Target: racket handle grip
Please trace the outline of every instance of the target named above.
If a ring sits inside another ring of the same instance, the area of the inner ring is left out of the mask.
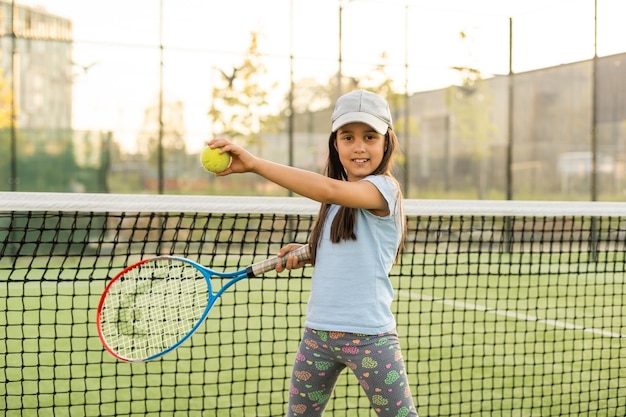
[[[288,256],[296,256],[299,261],[305,261],[310,259],[310,248],[309,244],[306,244],[288,253],[282,257],[275,256],[264,261],[251,265],[246,268],[247,277],[256,277],[271,270],[275,269],[276,265],[280,263],[285,264]]]

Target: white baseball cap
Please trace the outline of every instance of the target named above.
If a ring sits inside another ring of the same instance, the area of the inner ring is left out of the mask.
[[[387,134],[388,128],[392,128],[392,118],[388,103],[383,96],[364,90],[357,90],[339,97],[336,103],[335,108],[332,114],[332,132],[336,132],[341,127],[347,124],[355,122],[360,122],[365,123],[381,134]]]

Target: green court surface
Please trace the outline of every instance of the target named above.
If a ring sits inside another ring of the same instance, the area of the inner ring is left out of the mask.
[[[407,255],[391,275],[396,289],[395,311],[409,378],[420,416],[462,416],[486,415],[529,416],[575,415],[626,416],[626,341],[624,273],[610,270],[616,258],[594,263],[570,253],[567,257],[500,255],[483,255],[475,259],[459,259],[462,255]],[[278,416],[284,414],[291,366],[299,342],[310,280],[296,275],[278,277],[274,274],[239,282],[222,297],[200,330],[178,349],[151,363],[120,363],[102,348],[95,325],[95,312],[107,278],[122,266],[115,258],[59,258],[22,260],[32,264],[31,271],[0,282],[0,385],[0,410],[7,416],[111,416],[115,415],[158,416]],[[345,371],[327,409],[328,416],[350,416],[350,410],[368,410],[368,404],[354,376]]]

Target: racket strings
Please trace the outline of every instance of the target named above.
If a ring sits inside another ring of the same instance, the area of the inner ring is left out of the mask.
[[[102,311],[102,330],[104,338],[110,347],[121,356],[130,359],[145,359],[157,354],[173,346],[184,336],[191,331],[202,316],[207,304],[209,290],[202,274],[195,268],[185,262],[168,259],[154,259],[128,271],[111,287]]]

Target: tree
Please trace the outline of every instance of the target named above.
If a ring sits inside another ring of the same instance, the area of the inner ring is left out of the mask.
[[[491,145],[497,133],[496,128],[492,121],[492,108],[491,95],[482,81],[478,71],[461,68],[462,74],[466,74],[469,78],[463,78],[462,85],[449,87],[446,92],[446,104],[452,120],[451,127],[453,136],[468,146],[473,165],[474,182],[477,186],[478,198],[483,199],[487,198],[488,181],[487,172],[489,171],[486,165],[491,153]]]
[[[11,127],[13,100],[13,95],[11,89],[6,80],[3,73],[3,69],[0,67],[0,128],[6,128]]]
[[[329,108],[332,104],[332,95],[337,89],[329,87],[329,84],[323,85],[313,78],[305,78],[293,84],[293,106],[295,114],[301,114],[323,110]],[[285,105],[285,109],[289,106]]]
[[[461,41],[465,43],[467,53],[466,62],[462,65],[451,68],[459,72],[461,82],[459,86],[450,86],[446,92],[446,103],[451,120],[451,132],[454,137],[469,146],[469,150],[473,164],[474,183],[477,185],[478,199],[487,199],[488,179],[487,172],[489,171],[486,165],[491,155],[491,145],[497,132],[492,120],[492,108],[491,95],[482,79],[481,71],[473,67],[472,34],[463,30],[459,34]]]
[[[216,68],[221,77],[212,90],[212,103],[208,113],[214,127],[212,132],[216,135],[222,134],[231,139],[243,139],[247,144],[260,143],[260,132],[265,131],[273,131],[277,129],[279,118],[274,114],[273,116],[268,100],[268,92],[276,87],[276,83],[267,87],[261,86],[261,81],[267,73],[267,69],[262,60],[262,56],[259,50],[258,42],[259,34],[252,31],[250,45],[243,57],[243,62],[239,65],[227,70]]]
[[[0,154],[8,156],[0,159],[0,191],[4,187],[10,185],[12,181],[18,181],[14,178],[8,178],[12,176],[10,164],[16,161],[11,161],[12,155],[10,150],[11,142],[11,133],[8,129],[12,127],[13,109],[13,95],[10,87],[4,76],[3,69],[0,67]]]

